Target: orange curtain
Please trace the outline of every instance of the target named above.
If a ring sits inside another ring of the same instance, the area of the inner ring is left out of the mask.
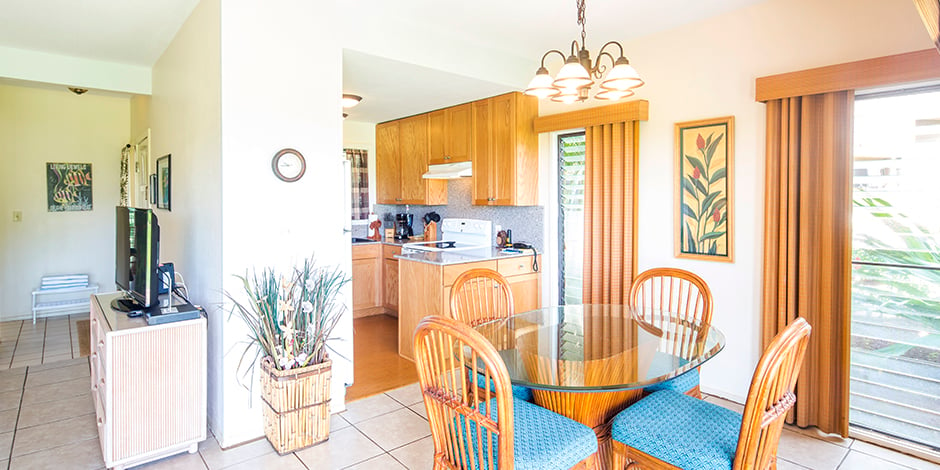
[[[766,348],[773,337],[798,317],[803,317],[813,326],[812,334],[796,389],[797,401],[789,420],[802,427],[817,425],[821,431],[848,436],[851,275],[851,246],[853,90],[830,93],[773,100],[767,103],[762,346]]]
[[[584,273],[583,286],[583,302],[597,304],[626,304],[634,272],[634,181],[637,121],[618,122],[586,127],[586,132]]]

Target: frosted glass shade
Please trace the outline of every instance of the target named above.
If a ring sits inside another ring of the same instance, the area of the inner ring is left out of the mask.
[[[621,58],[606,76],[600,87],[605,89],[623,91],[629,90],[643,85],[644,81],[640,77],[636,70],[629,64],[625,58]]]
[[[585,67],[581,65],[577,58],[570,55],[565,64],[559,72],[553,84],[556,88],[567,89],[565,88],[575,89],[586,86],[590,86],[594,83]]]
[[[603,89],[595,94],[593,98],[604,100],[617,100],[632,96],[635,94],[633,90],[619,91],[621,90],[609,90]]]
[[[566,104],[573,104],[579,100],[579,90],[575,89],[563,89],[561,93],[551,98],[552,101],[559,102]]]
[[[554,79],[550,76],[546,68],[541,67],[525,89],[524,94],[537,97],[537,98],[541,99],[558,95],[562,91],[559,89],[554,87],[553,84]]]

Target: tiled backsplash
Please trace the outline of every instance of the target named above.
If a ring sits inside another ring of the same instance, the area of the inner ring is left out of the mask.
[[[511,229],[513,242],[523,242],[531,244],[540,251],[544,248],[542,237],[544,212],[544,206],[509,207],[499,206],[475,206],[471,204],[472,182],[470,178],[461,178],[448,181],[448,206],[408,206],[407,212],[414,214],[414,231],[417,236],[424,232],[424,224],[421,218],[428,212],[435,211],[443,218],[465,218],[489,220],[493,222],[494,230],[497,225],[504,229]],[[384,205],[380,204],[375,206],[375,211],[385,228],[392,228],[394,224],[394,214],[406,211],[404,205]],[[495,232],[493,239],[495,244]]]

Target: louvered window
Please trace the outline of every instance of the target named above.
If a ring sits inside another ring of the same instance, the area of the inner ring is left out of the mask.
[[[558,138],[559,157],[558,162],[559,185],[558,192],[559,218],[559,251],[560,255],[559,298],[561,304],[580,304],[582,300],[584,237],[585,151],[585,131],[561,135]]]

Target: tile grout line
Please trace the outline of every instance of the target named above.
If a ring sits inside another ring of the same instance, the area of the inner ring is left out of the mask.
[[[11,437],[10,449],[8,457],[7,469],[9,469],[12,464],[14,447],[15,444],[19,421],[22,410],[23,401],[25,396],[25,387],[27,376],[29,372],[29,368],[27,367],[23,377],[23,382],[20,390],[21,394],[17,411],[17,416],[14,424],[13,433]]]

